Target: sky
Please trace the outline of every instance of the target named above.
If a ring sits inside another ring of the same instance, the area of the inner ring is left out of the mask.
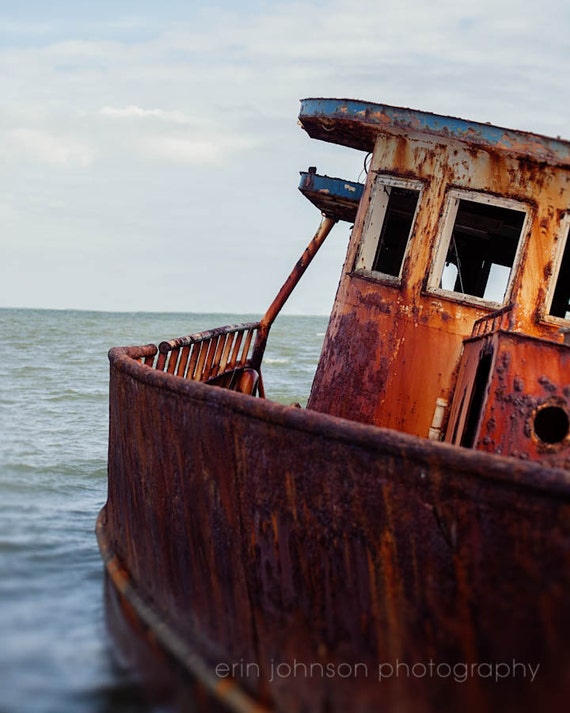
[[[319,225],[319,212],[297,191],[300,171],[316,165],[320,173],[363,181],[364,153],[310,139],[298,125],[299,100],[308,97],[342,97],[415,108],[569,139],[570,4],[563,0],[397,0],[302,0],[58,0],[0,0],[0,307],[140,311],[263,313]],[[348,241],[349,225],[337,224],[284,310],[296,314],[326,314],[331,308]]]

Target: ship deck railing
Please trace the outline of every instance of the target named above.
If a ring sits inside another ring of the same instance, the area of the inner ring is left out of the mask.
[[[265,396],[260,371],[260,364],[253,365],[252,360],[255,345],[258,341],[261,322],[248,322],[232,325],[228,325],[161,342],[158,347],[149,349],[137,359],[151,368],[182,378],[219,386],[243,393]]]
[[[512,315],[513,305],[509,304],[475,321],[472,330],[471,338],[478,337],[493,333],[498,330],[511,331],[513,326]]]

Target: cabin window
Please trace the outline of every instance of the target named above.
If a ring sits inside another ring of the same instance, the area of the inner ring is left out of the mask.
[[[422,184],[416,181],[409,181],[383,176],[377,176],[372,190],[371,205],[363,233],[363,241],[356,262],[355,269],[369,271],[390,278],[400,279],[409,240],[412,230],[420,196]]]
[[[527,211],[518,203],[504,199],[495,199],[471,193],[454,191],[450,195],[444,220],[442,238],[429,284],[430,288],[499,304],[506,301],[527,215]]]
[[[570,319],[570,241],[568,238],[570,223],[570,213],[564,217],[561,245],[561,250],[559,254],[558,263],[555,269],[555,280],[553,286],[553,294],[549,312],[551,316],[558,317],[564,319]]]

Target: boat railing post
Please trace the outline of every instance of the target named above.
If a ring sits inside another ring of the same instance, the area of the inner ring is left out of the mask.
[[[253,368],[259,370],[263,356],[270,328],[287,300],[335,224],[338,222],[338,218],[323,215],[319,228],[299,259],[260,322],[250,364]]]

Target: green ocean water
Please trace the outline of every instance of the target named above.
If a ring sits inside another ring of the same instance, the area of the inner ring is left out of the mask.
[[[106,460],[108,417],[108,352],[109,347],[155,342],[221,325],[256,319],[255,315],[117,313],[37,310],[0,309],[0,713],[99,713],[149,710],[136,683],[116,658],[115,648],[105,629],[103,601],[103,569],[94,535],[95,519],[106,498]],[[267,396],[283,403],[306,402],[327,323],[326,318],[281,316],[272,329],[263,369]]]

